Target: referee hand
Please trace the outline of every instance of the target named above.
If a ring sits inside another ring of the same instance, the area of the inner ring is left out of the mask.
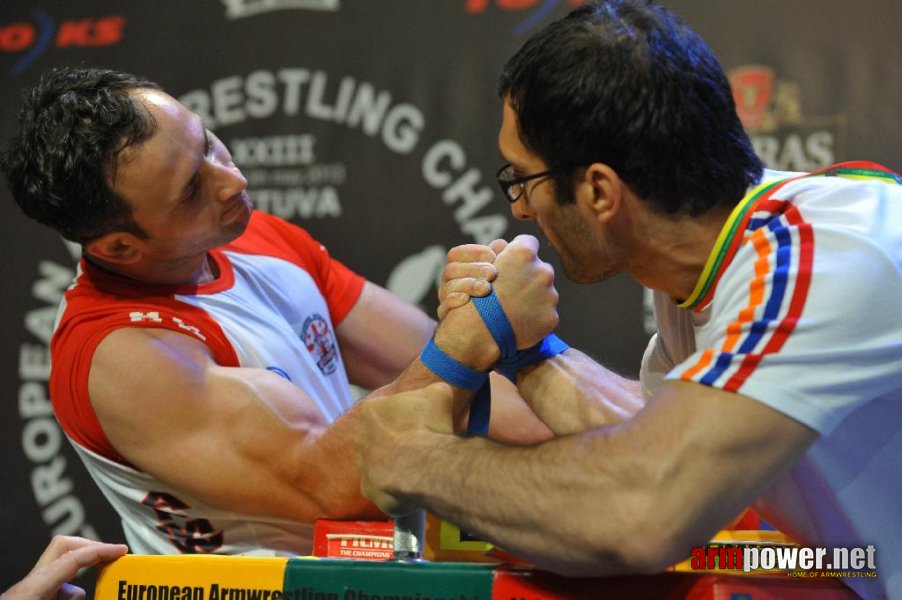
[[[85,597],[84,590],[67,582],[76,576],[81,569],[114,560],[126,554],[128,547],[122,544],[109,544],[78,537],[56,535],[51,541],[29,574],[23,579],[0,596],[0,600],[79,600]]]

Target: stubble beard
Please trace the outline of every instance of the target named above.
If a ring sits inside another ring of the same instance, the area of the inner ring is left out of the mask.
[[[580,284],[598,283],[620,274],[623,270],[615,248],[606,243],[599,247],[596,241],[590,242],[589,232],[577,222],[566,220],[551,230],[554,234],[550,236],[544,227],[539,227],[542,235],[558,256],[564,274],[570,281]]]

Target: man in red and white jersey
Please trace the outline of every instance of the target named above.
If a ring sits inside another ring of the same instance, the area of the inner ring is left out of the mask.
[[[20,117],[20,129],[3,155],[2,167],[15,200],[27,215],[83,246],[77,277],[62,302],[51,344],[50,392],[56,416],[101,490],[119,514],[131,551],[137,553],[309,554],[313,519],[384,517],[380,511],[361,496],[351,437],[359,414],[349,390],[349,381],[380,394],[421,386],[439,379],[416,357],[436,328],[431,318],[343,266],[303,229],[253,209],[245,180],[223,143],[191,112],[151,81],[109,70],[74,68],[50,71],[28,95]],[[549,435],[513,393],[496,397],[495,435],[529,442]],[[548,278],[519,292],[531,299],[547,334],[556,324],[554,287]],[[469,343],[466,313],[447,318],[433,339],[450,354]],[[531,252],[507,255],[525,271],[548,269]],[[463,415],[472,391],[458,388],[458,415]]]

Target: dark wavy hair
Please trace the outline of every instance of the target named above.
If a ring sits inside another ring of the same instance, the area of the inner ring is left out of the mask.
[[[551,168],[602,163],[610,165],[638,196],[668,215],[699,215],[716,206],[733,206],[742,198],[749,186],[760,180],[763,166],[753,149],[737,115],[730,85],[722,68],[703,40],[674,14],[649,0],[607,0],[582,6],[534,35],[505,65],[499,84],[499,95],[509,101],[517,113],[522,142]],[[558,203],[573,202],[572,170],[554,177]]]
[[[105,69],[67,67],[50,70],[42,76],[38,85],[24,94],[24,104],[19,114],[19,128],[0,157],[0,166],[15,201],[27,216],[54,229],[65,238],[83,244],[112,231],[127,231],[146,238],[146,233],[135,223],[130,205],[112,190],[111,183],[115,176],[118,155],[127,147],[145,140],[155,131],[156,126],[150,114],[131,98],[129,92],[141,88],[160,89],[156,83],[133,75]]]

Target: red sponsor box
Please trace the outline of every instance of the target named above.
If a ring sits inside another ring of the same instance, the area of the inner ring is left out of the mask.
[[[393,555],[392,541],[393,537],[393,521],[341,521],[320,519],[314,522],[314,540],[313,555],[319,557],[382,561],[391,559]]]

